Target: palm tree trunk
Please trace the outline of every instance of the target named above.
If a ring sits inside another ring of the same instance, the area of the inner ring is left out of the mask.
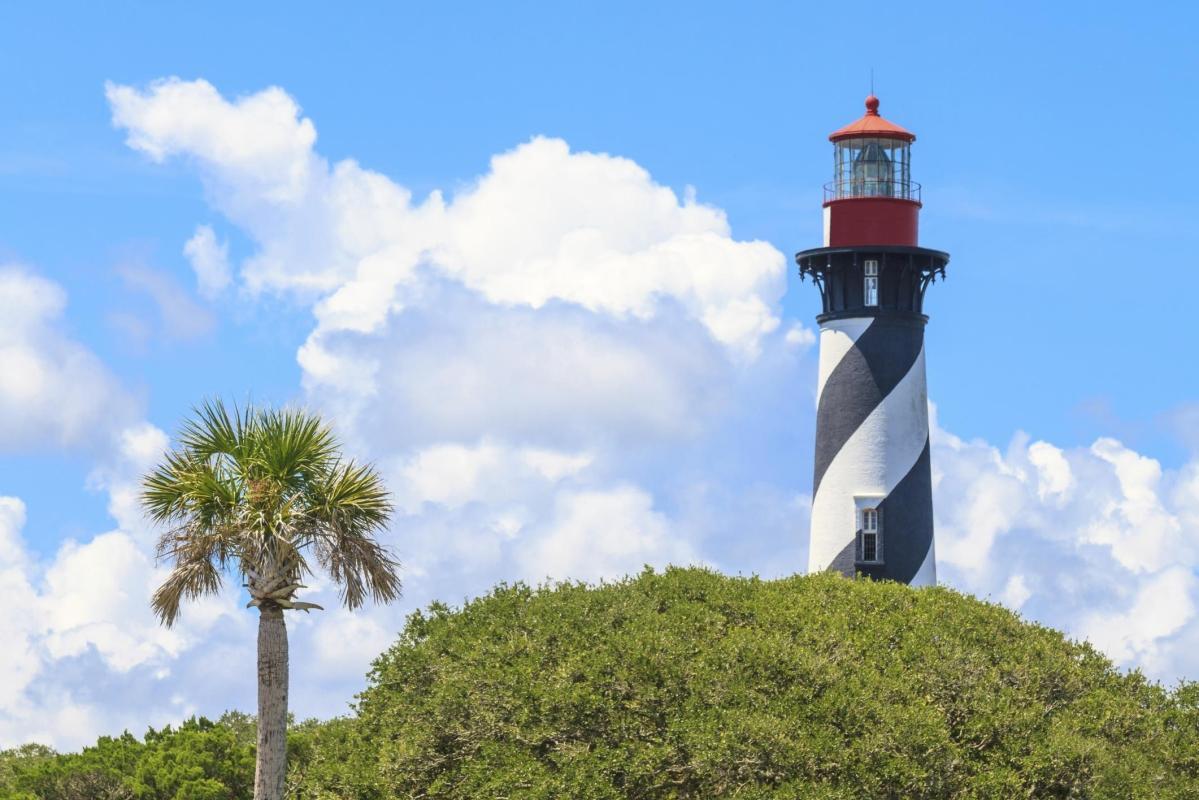
[[[286,728],[288,704],[288,639],[282,609],[274,603],[265,603],[260,608],[258,635],[258,711],[256,767],[254,800],[283,800],[286,774]]]

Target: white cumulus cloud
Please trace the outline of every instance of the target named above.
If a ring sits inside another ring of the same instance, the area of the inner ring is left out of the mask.
[[[487,173],[447,202],[438,192],[416,205],[409,190],[348,160],[331,165],[314,151],[315,128],[289,96],[277,88],[229,101],[206,82],[169,79],[142,89],[116,85],[107,87],[115,124],[128,132],[128,144],[157,160],[177,155],[197,162],[219,209],[254,238],[261,249],[243,268],[249,288],[316,292],[322,299],[315,309],[323,330],[373,331],[392,313],[418,301],[424,275],[430,271],[457,281],[496,304],[540,307],[556,299],[614,316],[653,316],[665,299],[678,304],[722,343],[752,356],[761,337],[777,327],[776,306],[783,288],[784,257],[768,243],[734,241],[723,212],[655,183],[646,170],[630,160],[598,153],[573,153],[562,140],[538,138],[494,158]]]
[[[0,266],[0,388],[0,450],[61,448],[91,445],[105,441],[112,432],[135,417],[134,402],[113,375],[92,352],[69,336],[61,318],[66,305],[66,294],[59,285],[22,266]]]
[[[938,563],[941,580],[983,596],[990,596],[1077,637],[1087,638],[1124,666],[1138,666],[1160,679],[1199,674],[1199,661],[1188,642],[1198,630],[1199,521],[1193,510],[1199,486],[1193,484],[1199,460],[1174,471],[1164,470],[1158,461],[1109,438],[1100,438],[1089,447],[1062,448],[1018,434],[1004,452],[984,441],[965,441],[933,425],[933,455]]]
[[[676,537],[668,518],[653,508],[653,498],[643,490],[630,486],[618,486],[608,490],[570,491],[561,493],[556,499],[554,514],[543,531],[538,532],[521,554],[525,573],[541,578],[565,577],[594,581],[635,573],[643,566],[692,565],[701,561],[688,542]]]
[[[137,479],[146,464],[160,457],[167,438],[160,430],[143,422],[116,435],[116,451],[93,475],[94,485],[107,490],[117,527],[86,539],[63,541],[51,556],[35,558],[25,545],[23,529],[29,524],[29,511],[19,498],[0,496],[0,591],[6,603],[0,633],[5,645],[0,651],[0,748],[34,740],[58,746],[79,746],[102,732],[117,733],[125,726],[140,730],[151,719],[157,724],[180,717],[180,711],[167,697],[175,692],[168,681],[179,657],[200,642],[211,648],[216,630],[234,620],[236,590],[192,604],[177,629],[163,629],[149,607],[150,595],[166,573],[152,559],[152,535],[136,507]],[[96,690],[107,685],[111,695]]]
[[[211,226],[201,225],[196,228],[194,235],[185,243],[183,251],[195,274],[200,293],[206,297],[214,297],[224,290],[232,282],[232,269],[228,257],[228,244],[217,240],[216,235]]]

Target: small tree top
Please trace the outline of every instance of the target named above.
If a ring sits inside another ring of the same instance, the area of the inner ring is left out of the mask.
[[[338,439],[318,416],[302,409],[228,408],[217,399],[203,403],[181,429],[178,447],[165,455],[163,462],[143,479],[142,503],[152,520],[167,527],[158,542],[158,557],[173,564],[171,573],[155,593],[151,604],[163,623],[170,627],[179,615],[181,601],[219,592],[223,574],[234,569],[245,578],[254,606],[304,609],[319,607],[293,600],[304,576],[313,573],[313,560],[338,585],[342,602],[351,609],[361,606],[367,597],[387,603],[400,595],[399,564],[374,537],[387,526],[392,509],[388,492],[374,467],[342,459]]]

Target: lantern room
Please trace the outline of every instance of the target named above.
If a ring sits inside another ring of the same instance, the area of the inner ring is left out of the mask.
[[[911,180],[911,145],[916,135],[880,116],[878,98],[872,95],[866,99],[866,113],[862,118],[832,133],[829,138],[834,146],[834,180],[824,186],[824,243],[826,247],[870,245],[917,246],[918,214],[921,204],[919,184]]]

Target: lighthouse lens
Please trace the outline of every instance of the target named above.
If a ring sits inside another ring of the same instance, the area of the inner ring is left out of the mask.
[[[833,186],[832,199],[872,197],[893,197],[912,200],[912,184],[910,178],[910,146],[908,142],[896,139],[880,138],[856,138],[837,142],[835,149],[835,180]]]
[[[893,162],[885,147],[879,141],[867,141],[854,159],[853,176],[853,195],[859,197],[894,196]]]

